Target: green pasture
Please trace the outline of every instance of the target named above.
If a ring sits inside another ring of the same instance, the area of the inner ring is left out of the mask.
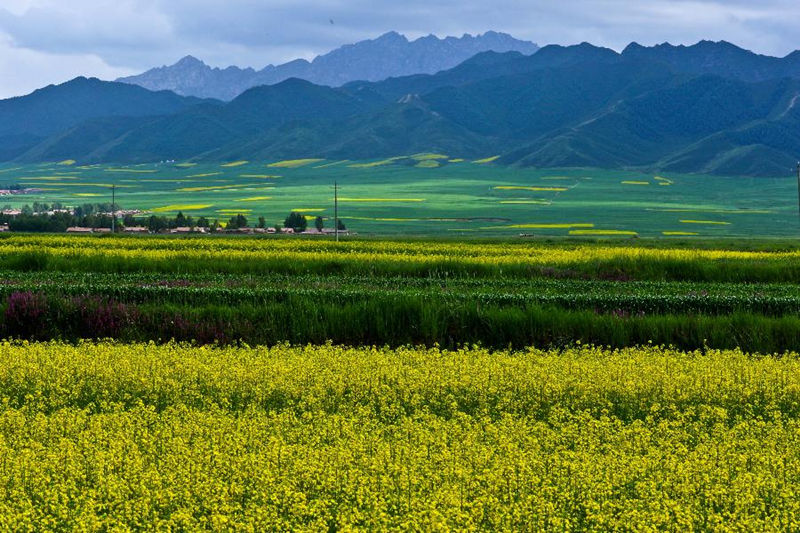
[[[0,205],[18,207],[38,201],[74,205],[109,202],[115,184],[117,202],[123,209],[139,209],[172,216],[180,209],[186,214],[225,221],[238,212],[247,216],[251,224],[264,215],[269,225],[281,222],[292,209],[330,220],[333,216],[333,183],[339,182],[339,214],[349,228],[361,234],[467,236],[512,236],[522,234],[586,237],[621,236],[659,237],[672,239],[728,237],[792,237],[800,234],[796,182],[793,178],[775,179],[664,174],[586,169],[521,169],[468,161],[451,162],[433,155],[376,161],[233,162],[226,164],[159,163],[129,166],[121,165],[42,164],[38,165],[0,165],[0,184],[15,184],[42,189],[41,193],[0,198]]]

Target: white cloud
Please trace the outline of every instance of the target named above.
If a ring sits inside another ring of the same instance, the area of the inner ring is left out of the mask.
[[[8,36],[0,35],[0,98],[6,98],[30,93],[34,90],[49,84],[63,82],[80,75],[111,79],[133,73],[132,69],[111,67],[97,56],[88,54],[61,55],[14,47]]]

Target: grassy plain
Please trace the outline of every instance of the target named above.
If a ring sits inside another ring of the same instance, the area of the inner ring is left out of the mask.
[[[340,184],[340,215],[348,226],[361,234],[399,235],[514,236],[523,233],[580,238],[603,236],[675,238],[756,237],[787,237],[799,234],[795,180],[687,175],[656,176],[635,172],[582,169],[522,169],[501,167],[490,162],[450,161],[422,156],[365,162],[304,160],[252,162],[240,161],[224,164],[154,164],[130,166],[110,165],[41,165],[0,167],[0,183],[17,183],[42,189],[40,194],[6,198],[2,203],[17,207],[26,203],[58,201],[68,205],[111,200],[110,185],[117,185],[117,202],[125,208],[150,210],[160,214],[174,214],[183,205],[183,213],[227,220],[232,212],[242,212],[253,218],[264,216],[269,224],[280,223],[292,209],[330,219],[333,215],[333,182]],[[418,166],[419,162],[436,162],[438,166]]]

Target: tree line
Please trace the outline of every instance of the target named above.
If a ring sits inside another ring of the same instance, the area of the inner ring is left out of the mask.
[[[0,213],[0,224],[7,224],[10,231],[27,232],[65,232],[69,227],[104,228],[112,228],[112,217],[110,213],[116,209],[109,203],[86,204],[67,210],[58,202],[51,204],[35,202],[32,206],[27,205],[22,208],[20,214]],[[173,217],[152,215],[145,217],[127,214],[117,220],[117,227],[146,227],[148,231],[156,233],[182,227],[203,228],[215,231],[223,225],[218,219],[211,220],[203,216],[195,218],[180,211]],[[308,219],[299,212],[291,212],[284,220],[283,226],[276,223],[273,227],[279,232],[282,227],[289,228],[298,233],[308,229]],[[248,218],[241,214],[237,214],[230,219],[223,226],[228,229],[250,228]],[[321,232],[325,224],[323,217],[317,216],[314,220],[314,227]],[[257,220],[255,228],[267,228],[267,222],[262,215]],[[339,219],[339,231],[347,230],[344,223]],[[4,211],[11,211],[10,206],[5,206]],[[121,210],[117,204],[116,210]]]

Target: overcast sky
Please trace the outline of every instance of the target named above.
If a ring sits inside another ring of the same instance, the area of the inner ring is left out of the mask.
[[[726,40],[761,53],[783,56],[800,47],[800,34],[796,27],[800,18],[799,0],[413,0],[0,0],[0,98],[24,94],[44,85],[61,82],[82,75],[111,79],[173,62],[190,53],[215,66],[239,65],[259,68],[299,57],[310,58],[344,44],[374,37],[393,29],[413,38],[433,33],[439,36],[482,33],[487,30],[501,31],[542,44],[572,44],[586,41],[620,50],[632,40],[648,45],[664,42],[691,44],[701,39]]]

